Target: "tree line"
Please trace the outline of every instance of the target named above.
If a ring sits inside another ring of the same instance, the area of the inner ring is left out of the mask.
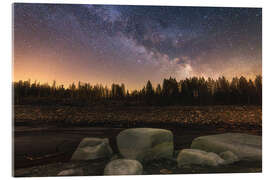
[[[258,75],[254,80],[249,79],[249,80],[242,76],[240,78],[236,77],[232,78],[231,81],[227,80],[224,76],[215,80],[211,78],[206,79],[203,77],[193,77],[178,81],[174,78],[164,79],[162,85],[158,84],[155,88],[149,79],[143,89],[130,91],[126,89],[124,84],[112,84],[110,88],[107,87],[100,84],[94,85],[87,83],[78,82],[78,84],[72,83],[67,89],[62,85],[57,85],[55,80],[51,86],[47,83],[41,85],[39,82],[23,81],[13,82],[14,105],[28,104],[45,105],[88,105],[100,103],[111,104],[134,105],[262,105],[262,76]]]

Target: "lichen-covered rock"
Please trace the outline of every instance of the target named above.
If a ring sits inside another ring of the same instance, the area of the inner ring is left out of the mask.
[[[219,156],[223,159],[225,160],[224,164],[231,164],[236,162],[240,160],[239,159],[233,152],[229,151],[226,151],[219,154]]]
[[[64,170],[58,173],[57,175],[60,176],[83,176],[84,174],[82,169],[80,168],[76,169],[70,169]]]
[[[103,139],[99,138],[84,138],[80,143],[76,150],[73,154],[71,160],[90,160],[104,158],[109,158],[112,154],[112,150],[109,144],[109,140],[107,138]]]
[[[149,128],[131,128],[133,129],[128,129],[121,131],[117,137],[117,145],[120,152],[122,156],[128,159],[134,159],[138,160],[142,162],[161,158],[171,158],[173,155],[174,146],[173,141],[173,135],[171,131],[163,129]]]
[[[104,175],[141,175],[143,172],[143,168],[142,164],[138,161],[137,160],[125,159],[118,159],[112,161],[107,164],[104,170]]]
[[[193,149],[184,149],[180,151],[178,155],[177,160],[178,167],[182,167],[188,165],[192,165],[211,166],[215,166],[222,165],[224,162],[225,161],[216,154],[211,152],[206,152],[201,150]]]
[[[192,142],[191,148],[194,149],[199,149],[204,150],[210,152],[214,152],[218,154],[226,151],[230,151],[234,153],[239,159],[240,160],[257,161],[261,161],[262,159],[262,140],[261,136],[252,135],[237,133],[226,133],[224,134],[212,135],[206,136],[202,136],[194,139]]]

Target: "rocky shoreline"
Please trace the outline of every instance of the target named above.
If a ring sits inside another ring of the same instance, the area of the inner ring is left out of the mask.
[[[161,174],[204,173],[216,173],[251,172],[261,172],[261,160],[254,162],[244,160],[244,161],[240,159],[231,163],[224,163],[216,166],[202,165],[205,161],[199,160],[200,163],[194,162],[189,162],[188,164],[180,165],[179,161],[181,161],[179,157],[183,149],[187,151],[192,143],[190,141],[189,145],[182,147],[178,150],[179,146],[175,146],[175,149],[173,153],[168,153],[170,157],[163,156],[146,161],[138,162],[142,164],[143,170],[127,171],[130,172],[141,172],[138,174]],[[45,165],[38,166],[27,168],[21,168],[17,169],[14,173],[15,176],[42,176],[75,175],[103,175],[105,167],[107,167],[108,163],[121,159],[126,158],[122,154],[118,152],[114,152],[114,154],[108,158],[109,156],[102,157],[100,153],[98,159],[90,159],[77,161],[73,161],[67,160],[64,162],[52,163]],[[154,143],[156,147],[159,147],[157,141],[150,141],[151,147]],[[207,156],[203,156],[196,154],[194,156],[207,160]],[[219,154],[220,157],[226,157],[223,155]],[[154,148],[156,152],[160,149]],[[237,136],[237,133],[231,133]],[[260,139],[261,136],[256,136]],[[155,135],[156,139],[159,137]],[[134,143],[137,141],[130,141]],[[119,130],[118,133],[123,130]]]

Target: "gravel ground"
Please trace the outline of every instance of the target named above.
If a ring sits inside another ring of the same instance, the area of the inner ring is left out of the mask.
[[[260,129],[262,126],[262,110],[261,106],[194,106],[179,106],[157,107],[79,107],[56,106],[15,106],[14,111],[15,125],[36,125],[40,127],[45,126],[45,127],[51,124],[61,126],[81,126],[83,125],[105,127],[126,127],[149,126],[171,127],[172,126],[185,127],[204,126],[208,127],[213,126],[217,128],[231,128],[254,129]]]

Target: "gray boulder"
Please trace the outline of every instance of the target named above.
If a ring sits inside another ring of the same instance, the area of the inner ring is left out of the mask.
[[[142,164],[138,161],[137,160],[125,159],[118,159],[112,161],[107,164],[104,170],[104,175],[141,175],[143,172],[143,168]]]
[[[112,154],[112,150],[109,144],[109,140],[107,138],[103,139],[99,138],[84,138],[80,143],[76,150],[73,154],[71,160],[90,160],[102,158],[109,158]]]
[[[219,156],[223,159],[225,160],[224,164],[231,164],[236,162],[240,160],[239,159],[233,152],[229,151],[226,151],[219,154]]]
[[[70,169],[64,170],[58,173],[57,175],[60,176],[83,176],[84,174],[82,169],[80,168],[76,169]]]
[[[193,165],[210,166],[218,166],[223,164],[224,162],[225,161],[216,154],[211,152],[206,152],[201,150],[193,149],[182,149],[178,155],[177,160],[178,167],[182,167],[188,165]]]
[[[214,135],[206,136],[202,136],[194,139],[192,142],[191,148],[194,149],[199,149],[204,150],[210,152],[214,152],[218,154],[219,154],[226,151],[230,151],[236,155],[239,159],[240,160],[257,161],[261,161],[262,159],[262,140],[261,136],[252,135],[237,133],[227,133],[223,134]]]
[[[171,131],[163,129],[147,128],[131,128],[133,129],[128,129],[121,131],[117,137],[117,145],[120,152],[122,156],[128,159],[134,159],[138,160],[142,162],[161,158],[171,158],[173,155],[174,146],[173,143],[173,135]]]

